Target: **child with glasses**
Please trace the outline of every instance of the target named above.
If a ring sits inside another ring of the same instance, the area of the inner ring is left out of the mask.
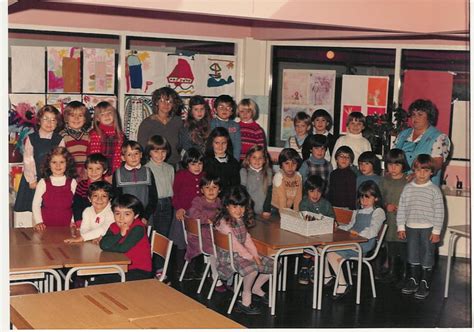
[[[240,125],[234,121],[236,110],[236,104],[234,100],[231,96],[227,95],[219,95],[214,102],[214,106],[216,113],[216,117],[211,120],[211,130],[217,127],[222,127],[228,130],[230,138],[232,142],[233,150],[233,156],[236,160],[240,160],[241,146],[241,136]]]
[[[352,171],[351,166],[354,159],[354,154],[351,148],[347,146],[341,146],[336,151],[335,155],[337,168],[331,172],[329,182],[329,188],[327,198],[333,206],[347,208],[353,210],[356,208],[356,174]]]

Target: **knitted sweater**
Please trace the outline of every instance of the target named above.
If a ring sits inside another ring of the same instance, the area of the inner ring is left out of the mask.
[[[336,169],[332,172],[330,176],[329,187],[327,198],[333,206],[340,207],[344,207],[353,210],[356,208],[356,176],[349,166],[343,169]]]
[[[342,146],[347,146],[351,148],[354,153],[354,158],[353,165],[357,166],[359,157],[362,153],[367,151],[371,151],[371,146],[369,141],[360,134],[355,135],[348,132],[345,136],[340,136],[337,140],[334,146],[331,161],[333,168],[337,167],[335,156],[337,149]]]
[[[240,127],[241,137],[241,147],[240,160],[244,159],[248,151],[252,146],[257,145],[261,146],[266,147],[266,142],[265,133],[262,128],[258,123],[254,121],[247,123],[240,121],[239,123]]]
[[[319,213],[323,215],[328,217],[335,218],[335,215],[331,203],[322,197],[320,199],[318,202],[314,202],[310,200],[307,196],[304,196],[299,206],[299,210],[302,211],[308,211],[314,213]]]
[[[200,190],[199,185],[200,180],[203,175],[203,172],[197,175],[192,173],[186,169],[182,169],[176,173],[173,185],[173,193],[172,201],[173,207],[177,210],[181,209],[188,210],[191,206],[192,200],[197,196],[201,194]]]
[[[272,171],[269,167],[265,170],[262,169],[258,172],[250,168],[240,168],[240,174],[241,184],[246,187],[248,192],[254,203],[254,210],[256,214],[260,214],[263,212],[270,212],[271,208],[271,195],[269,195],[269,189],[272,183]],[[266,172],[267,178],[267,182],[265,187],[264,185],[264,173],[262,172]]]
[[[73,156],[75,163],[78,175],[80,177],[84,176],[84,171],[85,163],[87,156],[87,152],[89,145],[90,141],[89,132],[83,132],[80,136],[76,138],[69,134],[68,129],[65,129],[60,132],[60,134],[63,138],[66,147],[69,153]]]
[[[121,166],[122,162],[121,157],[121,146],[124,140],[124,137],[123,133],[116,133],[114,126],[107,126],[102,124],[98,124],[103,134],[102,138],[97,131],[93,129],[90,133],[90,140],[89,147],[87,151],[87,155],[94,153],[100,153],[104,154],[107,158],[109,163],[108,175],[113,174],[114,171]],[[107,156],[106,149],[107,151],[106,140],[113,140],[113,151],[111,156]]]
[[[272,206],[278,209],[285,208],[291,208],[298,212],[299,209],[299,205],[302,199],[302,180],[301,176],[298,172],[292,177],[287,177],[281,170],[276,173],[273,179],[272,200]]]

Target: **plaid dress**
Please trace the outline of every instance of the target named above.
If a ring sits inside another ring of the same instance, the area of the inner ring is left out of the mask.
[[[254,260],[249,260],[242,257],[238,253],[234,252],[233,255],[235,267],[240,275],[244,277],[249,274],[255,271],[260,273],[269,274],[273,273],[273,264],[274,262],[272,258],[265,256],[260,256],[261,262],[262,262],[261,267],[257,265]],[[224,280],[228,280],[232,278],[234,272],[233,271],[230,264],[230,256],[228,251],[217,248],[217,270],[220,278]],[[248,232],[242,220],[237,220],[236,225],[231,225],[232,235],[240,244],[244,245]]]

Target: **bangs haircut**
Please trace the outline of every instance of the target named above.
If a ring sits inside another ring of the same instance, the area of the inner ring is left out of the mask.
[[[305,112],[303,112],[301,111],[296,114],[293,120],[294,125],[296,125],[297,121],[303,121],[307,126],[311,126],[311,119],[309,115]]]
[[[112,211],[114,211],[116,207],[127,209],[131,209],[134,213],[134,214],[139,216],[140,218],[142,215],[144,210],[143,205],[139,199],[135,196],[130,194],[123,194],[116,197],[112,200]]]
[[[306,193],[309,191],[313,190],[317,190],[321,193],[324,193],[326,186],[326,181],[323,180],[321,176],[317,175],[312,175],[307,178],[307,179],[304,184],[304,192]]]
[[[88,155],[85,162],[85,168],[87,168],[89,164],[93,164],[97,163],[101,164],[105,172],[106,171],[108,170],[108,161],[106,157],[103,154],[99,153],[94,153],[89,155]]]
[[[350,122],[354,121],[352,120],[363,123],[363,124],[365,128],[366,123],[366,119],[362,112],[351,112],[348,116],[346,123],[346,126],[348,126]]]
[[[354,161],[355,156],[353,150],[348,146],[345,145],[338,148],[335,154],[335,159],[336,159],[343,153],[347,154],[350,156],[351,162],[352,164]]]
[[[192,147],[185,152],[182,158],[182,166],[186,169],[187,169],[189,164],[192,163],[203,162],[204,157],[202,153],[196,148]]]
[[[381,163],[379,159],[374,152],[370,151],[365,151],[360,155],[358,159],[358,163],[364,162],[368,162],[369,163],[373,166],[373,170],[376,175],[380,175],[381,173]]]
[[[418,168],[426,169],[430,169],[433,174],[435,170],[435,166],[433,158],[430,155],[426,154],[419,154],[413,162],[412,167],[413,171]]]
[[[97,181],[91,183],[87,191],[87,195],[90,199],[91,198],[93,193],[96,191],[102,190],[107,193],[109,197],[109,202],[113,197],[113,188],[111,184],[105,181]]]
[[[280,153],[278,159],[278,163],[281,168],[283,163],[289,160],[295,161],[297,164],[297,170],[301,166],[302,160],[300,156],[296,150],[292,148],[284,148]]]
[[[199,187],[202,188],[213,183],[214,184],[221,188],[221,181],[220,177],[211,173],[212,174],[204,174],[201,178],[199,183]]]
[[[323,109],[318,109],[314,111],[311,117],[311,123],[313,124],[316,119],[316,118],[321,117],[325,118],[326,122],[327,122],[326,129],[327,130],[329,131],[332,128],[333,122],[331,115],[325,110]]]
[[[149,156],[151,151],[161,150],[165,150],[166,152],[166,160],[171,154],[171,147],[167,139],[164,137],[160,135],[154,135],[149,138],[146,146],[145,151],[146,156]]]
[[[406,156],[403,150],[402,149],[394,148],[389,151],[385,156],[385,166],[386,170],[388,168],[388,164],[398,164],[402,165],[402,171],[405,172],[409,170],[410,168],[407,161]]]
[[[357,197],[358,201],[362,196],[369,195],[374,197],[377,199],[374,204],[374,207],[381,208],[383,207],[383,203],[382,196],[380,190],[378,186],[374,181],[370,180],[366,181],[364,181],[359,187],[357,191]]]
[[[141,153],[143,154],[143,148],[137,141],[129,140],[123,143],[121,147],[121,154],[124,155],[125,155],[126,152],[128,147],[132,150],[137,150]]]

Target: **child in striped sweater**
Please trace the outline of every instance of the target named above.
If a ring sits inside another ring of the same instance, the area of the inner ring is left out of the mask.
[[[252,99],[246,98],[247,99],[242,99],[238,105],[238,114],[240,119],[239,126],[240,124],[241,140],[241,148],[240,159],[242,162],[245,158],[248,150],[255,145],[262,146],[260,147],[266,148],[266,139],[264,130],[262,128],[255,120],[257,117],[257,111],[258,107],[256,103]]]

